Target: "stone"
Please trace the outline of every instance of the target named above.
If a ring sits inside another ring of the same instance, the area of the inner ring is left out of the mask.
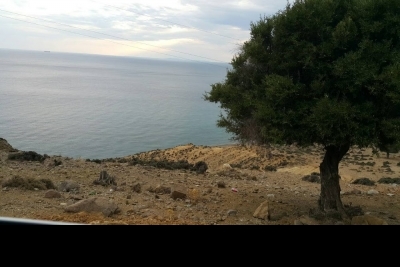
[[[228,210],[227,214],[229,215],[227,216],[233,216],[237,215],[237,210],[231,210],[233,209],[229,210]]]
[[[175,200],[178,199],[186,199],[187,195],[181,191],[179,191],[175,190],[171,192],[171,198]]]
[[[168,187],[159,185],[155,187],[156,188],[152,187],[152,186],[147,189],[149,192],[159,194],[170,194],[171,192],[171,187]]]
[[[59,184],[58,189],[59,191],[64,192],[75,192],[79,191],[80,187],[76,182],[72,181],[63,181]]]
[[[380,193],[376,190],[372,189],[368,191],[367,194],[370,195],[375,195]]]
[[[351,221],[351,225],[388,225],[388,223],[384,220],[380,218],[367,214],[366,215],[356,216],[353,217]]]
[[[227,163],[225,163],[225,165],[224,163],[222,167],[225,169],[232,169],[231,165]]]
[[[139,183],[137,183],[131,187],[132,191],[137,193],[141,193],[141,184]]]
[[[61,195],[58,191],[51,189],[47,191],[44,196],[46,198],[61,198]]]
[[[270,219],[269,208],[269,202],[267,201],[263,201],[255,211],[253,215],[253,217],[264,220],[268,220]]]
[[[77,202],[64,208],[65,211],[68,212],[76,213],[81,212],[101,212],[104,216],[108,217],[117,212],[118,211],[118,207],[115,203],[111,202],[107,199],[105,198],[95,197],[93,198],[85,199]]]

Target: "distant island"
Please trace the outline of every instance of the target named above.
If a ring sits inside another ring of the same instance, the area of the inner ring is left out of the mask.
[[[43,51],[46,52],[51,52],[49,51]]]

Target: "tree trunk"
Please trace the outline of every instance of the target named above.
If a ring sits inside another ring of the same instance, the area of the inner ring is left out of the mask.
[[[318,203],[321,210],[324,211],[334,210],[339,211],[342,215],[346,216],[340,196],[340,192],[341,190],[339,182],[340,178],[338,168],[340,161],[343,157],[348,151],[350,147],[349,145],[345,145],[339,146],[330,145],[330,146],[325,147],[326,152],[323,160],[320,165],[321,185],[321,192],[320,197]]]

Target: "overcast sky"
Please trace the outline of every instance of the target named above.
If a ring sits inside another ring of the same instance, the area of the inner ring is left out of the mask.
[[[288,0],[244,0],[240,1],[224,0],[204,0],[200,1],[186,0],[80,0],[0,0],[0,48],[98,54],[122,56],[129,56],[194,60],[202,61],[229,62],[237,51],[238,45],[249,39],[250,23],[258,21],[261,16],[274,14],[286,6]]]

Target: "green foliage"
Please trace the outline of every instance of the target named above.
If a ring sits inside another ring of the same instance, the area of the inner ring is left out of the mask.
[[[45,154],[43,155],[36,153],[38,152],[30,151],[21,151],[17,152],[12,152],[8,154],[8,158],[9,160],[26,161],[36,161],[43,162],[46,158],[50,157],[49,156]]]
[[[205,94],[204,99],[211,102],[219,103],[225,115],[221,115],[217,125],[234,134],[234,139],[243,142],[309,145],[320,144],[327,146],[361,146],[376,145],[387,150],[400,142],[400,15],[400,0],[297,0],[292,4],[288,4],[285,9],[272,16],[266,16],[251,24],[250,39],[243,44],[231,62],[232,68],[228,70],[225,81],[213,84],[210,91]]]
[[[373,181],[368,178],[359,178],[352,182],[352,184],[358,184],[371,186],[375,185],[375,182]]]
[[[203,161],[196,162],[195,164],[191,164],[186,160],[173,161],[163,160],[157,160],[153,159],[149,160],[143,160],[137,157],[132,157],[132,159],[127,164],[133,166],[137,165],[141,165],[150,166],[157,168],[165,169],[170,170],[175,170],[182,169],[196,172],[198,174],[204,174],[208,168],[208,165]]]
[[[400,184],[400,178],[396,178],[384,177],[385,178],[380,178],[382,179],[378,180],[378,183],[385,184]]]

